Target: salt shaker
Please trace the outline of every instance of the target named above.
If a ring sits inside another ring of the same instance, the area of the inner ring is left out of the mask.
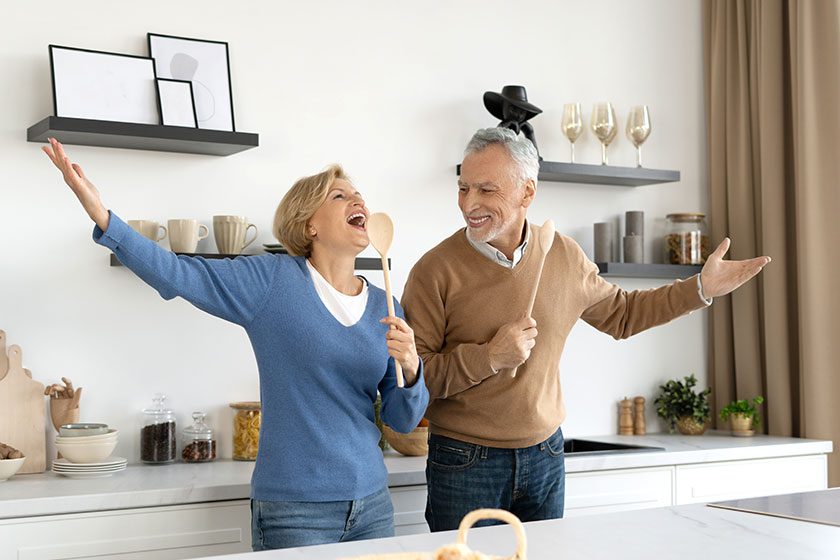
[[[619,435],[633,435],[632,401],[627,398],[620,401],[619,426]]]
[[[633,399],[634,405],[633,433],[636,435],[645,435],[646,431],[644,405],[645,407],[645,398],[642,396],[637,396]]]

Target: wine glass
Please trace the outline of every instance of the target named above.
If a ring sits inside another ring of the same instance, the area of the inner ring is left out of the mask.
[[[569,139],[571,148],[571,163],[575,163],[575,156],[574,143],[581,135],[583,131],[580,103],[564,104],[564,109],[562,123],[562,130],[565,136]]]
[[[651,126],[648,108],[646,105],[632,107],[628,115],[626,134],[637,150],[637,167],[642,167],[641,156],[641,146],[648,137],[651,131]]]
[[[591,120],[591,126],[595,135],[600,141],[602,145],[602,165],[608,165],[606,150],[607,147],[615,137],[617,133],[615,112],[611,103],[606,102],[596,103],[593,109]]]

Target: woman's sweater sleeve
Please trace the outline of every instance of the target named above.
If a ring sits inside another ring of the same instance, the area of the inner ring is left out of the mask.
[[[389,358],[386,373],[379,385],[379,391],[382,397],[382,403],[381,414],[383,422],[396,431],[402,433],[407,433],[413,430],[419,423],[425,413],[429,399],[429,395],[424,378],[424,364],[421,358],[416,379],[412,385],[399,388],[396,382],[396,372],[393,358]],[[404,318],[404,313],[398,302],[395,301],[395,309],[398,316]]]
[[[179,256],[137,233],[116,215],[110,212],[109,228],[104,232],[98,225],[94,229],[93,238],[95,242],[110,249],[122,263],[167,300],[179,296],[206,312],[231,322],[245,326],[251,322],[267,297],[271,288],[278,262],[274,255],[239,257],[232,259],[216,259],[208,260],[201,257]]]

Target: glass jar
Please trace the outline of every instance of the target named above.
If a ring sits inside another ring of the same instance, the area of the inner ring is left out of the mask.
[[[216,456],[216,441],[214,437],[212,429],[207,426],[204,420],[206,415],[203,411],[193,412],[192,417],[194,421],[193,425],[183,430],[182,449],[182,458],[184,462],[192,463],[207,462],[215,460]]]
[[[666,227],[664,243],[664,262],[668,264],[691,265],[701,265],[705,263],[709,253],[709,240],[704,213],[675,213],[666,215]]]
[[[171,410],[165,408],[165,395],[159,393],[154,396],[152,408],[144,409],[144,425],[141,431],[141,462],[152,464],[161,464],[173,462],[176,458],[176,426],[174,414]]]
[[[257,457],[259,441],[259,435],[261,424],[261,402],[239,402],[229,404],[235,411],[233,433],[233,460],[253,461]]]

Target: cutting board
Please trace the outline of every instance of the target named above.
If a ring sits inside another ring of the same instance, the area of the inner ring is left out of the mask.
[[[0,347],[3,357],[0,361],[0,441],[21,451],[26,459],[19,473],[37,473],[44,472],[46,464],[44,385],[30,378],[22,366],[22,352],[20,346],[12,345],[6,352],[5,337],[0,330]],[[4,363],[8,363],[5,377],[2,370]]]

